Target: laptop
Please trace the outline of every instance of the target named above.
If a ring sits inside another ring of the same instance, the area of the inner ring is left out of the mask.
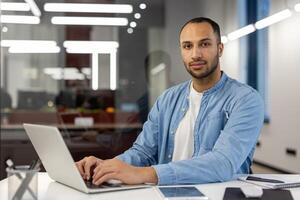
[[[139,185],[126,185],[118,183],[111,183],[107,182],[99,186],[94,185],[90,182],[85,181],[81,176],[69,151],[64,141],[62,136],[57,127],[48,126],[32,124],[23,124],[26,132],[46,170],[51,178],[56,181],[85,193],[97,193],[104,192],[125,190],[141,188],[149,187],[150,186],[145,184]]]

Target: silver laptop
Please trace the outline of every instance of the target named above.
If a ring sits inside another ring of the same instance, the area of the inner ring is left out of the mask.
[[[49,175],[52,179],[58,182],[76,189],[83,192],[88,193],[95,193],[113,191],[141,188],[149,187],[149,185],[125,185],[119,184],[105,183],[99,186],[94,185],[90,182],[85,182],[81,176],[69,151],[65,143],[59,130],[55,127],[41,125],[29,124],[23,124],[25,130],[45,168]]]

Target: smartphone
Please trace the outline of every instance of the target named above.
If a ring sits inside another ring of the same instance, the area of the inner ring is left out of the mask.
[[[206,196],[195,187],[193,186],[177,186],[173,187],[173,186],[171,187],[157,187],[158,190],[162,197],[166,200],[184,200],[182,199],[189,200],[206,200],[209,198]]]

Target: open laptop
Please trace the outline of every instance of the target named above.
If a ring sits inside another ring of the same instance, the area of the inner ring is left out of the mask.
[[[42,125],[28,124],[23,124],[24,128],[36,151],[50,177],[54,180],[58,182],[76,189],[83,192],[88,193],[98,193],[103,192],[125,190],[132,189],[149,187],[149,185],[127,185],[119,184],[105,183],[99,186],[94,185],[90,182],[85,182],[81,176],[69,151],[57,127],[46,126]]]

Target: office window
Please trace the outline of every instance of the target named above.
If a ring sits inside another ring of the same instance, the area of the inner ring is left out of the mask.
[[[263,29],[257,30],[243,38],[240,39],[240,49],[241,47],[240,61],[243,73],[241,75],[244,81],[255,89],[258,90],[264,100],[265,104],[265,122],[268,123],[270,119],[269,113],[268,98],[268,60],[269,56],[268,43],[268,27]],[[261,1],[257,0],[246,0],[242,1],[239,1],[239,14],[241,17],[239,23],[241,27],[254,23],[268,16],[269,16],[270,2],[269,0],[265,0]]]

